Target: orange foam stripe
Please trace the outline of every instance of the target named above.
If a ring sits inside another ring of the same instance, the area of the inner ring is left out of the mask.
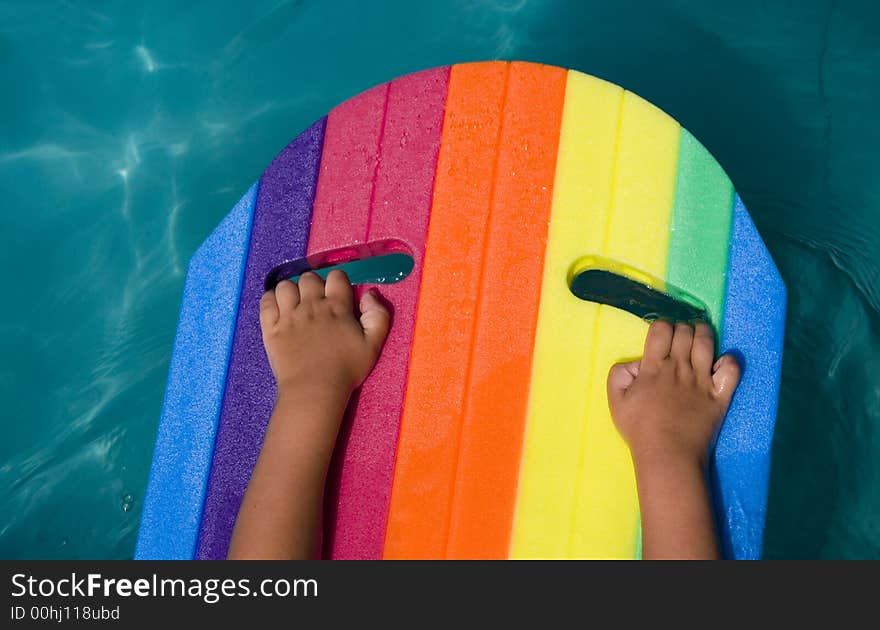
[[[508,66],[501,62],[455,65],[451,69],[413,340],[383,554],[387,558],[439,558],[444,556],[465,393],[464,375],[469,357],[481,270],[484,236],[489,212],[496,147]]]
[[[535,329],[537,322],[557,152],[567,76],[564,69],[534,64],[512,63],[503,116],[479,297],[465,412],[463,422],[447,552],[448,558],[506,558],[508,553],[529,390]]]

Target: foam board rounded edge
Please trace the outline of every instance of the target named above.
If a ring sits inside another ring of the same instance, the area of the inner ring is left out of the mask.
[[[771,450],[777,410],[783,350],[786,304],[786,287],[772,259],[741,199],[736,195],[734,206],[729,269],[721,347],[721,353],[733,353],[741,363],[742,377],[719,435],[714,455],[712,481],[724,557],[738,559],[757,559],[761,557],[768,491]]]
[[[191,559],[194,555],[226,381],[227,366],[232,344],[258,186],[256,182],[191,257],[187,272],[176,336],[135,550],[134,559]]]

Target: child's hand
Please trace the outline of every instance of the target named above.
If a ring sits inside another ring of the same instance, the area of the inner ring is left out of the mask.
[[[739,365],[731,355],[723,355],[713,366],[714,350],[714,336],[709,324],[701,323],[694,327],[688,324],[672,324],[658,320],[652,324],[648,333],[642,360],[613,366],[608,377],[608,400],[615,424],[630,447],[634,460],[684,458],[705,467],[709,448],[722,422],[740,377]]]
[[[703,323],[695,326],[656,321],[649,328],[642,360],[613,366],[608,376],[608,399],[614,422],[630,448],[635,469],[642,529],[642,557],[648,559],[667,559],[676,558],[709,559],[721,557],[714,526],[706,470],[709,447],[722,422],[740,377],[739,365],[727,354],[714,363],[714,337],[710,327]]]
[[[389,329],[390,313],[372,290],[365,293],[360,302],[360,317],[355,316],[353,290],[345,273],[335,269],[328,276],[326,283],[315,273],[307,272],[300,277],[298,285],[286,279],[264,295],[260,305],[260,319],[264,344],[279,390],[302,385],[324,389],[328,387],[345,390],[346,395],[361,384],[374,366]]]
[[[341,422],[352,391],[364,381],[375,363],[388,332],[390,321],[389,311],[371,290],[360,301],[360,317],[355,316],[353,289],[343,271],[333,270],[325,283],[316,273],[304,273],[297,284],[285,279],[263,296],[260,306],[260,319],[265,349],[278,386],[278,393],[262,447],[239,511],[229,548],[228,558],[297,559],[313,558],[320,545],[320,525],[325,481]]]

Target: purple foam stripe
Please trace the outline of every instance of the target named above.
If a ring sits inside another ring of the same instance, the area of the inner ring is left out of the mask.
[[[326,118],[322,118],[294,140],[279,154],[262,175],[255,209],[249,250],[225,392],[196,555],[198,559],[225,559],[236,516],[258,455],[275,397],[275,384],[262,343],[259,322],[259,300],[263,293],[264,279],[274,266],[286,260],[305,256],[314,197],[321,156]]]

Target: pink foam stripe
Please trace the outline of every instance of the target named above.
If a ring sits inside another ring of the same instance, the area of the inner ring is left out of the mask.
[[[324,550],[325,558],[376,559],[381,558],[406,381],[438,151],[440,144],[449,70],[445,67],[410,75],[392,82],[389,88],[366,240],[398,239],[410,246],[416,264],[411,275],[399,284],[382,286],[379,291],[393,307],[393,324],[379,362],[352,402],[353,420],[345,423],[328,482]],[[331,114],[327,134],[334,122]]]
[[[328,118],[308,245],[308,254],[365,242],[378,157],[378,149],[389,84],[383,84],[360,94],[332,109]]]

